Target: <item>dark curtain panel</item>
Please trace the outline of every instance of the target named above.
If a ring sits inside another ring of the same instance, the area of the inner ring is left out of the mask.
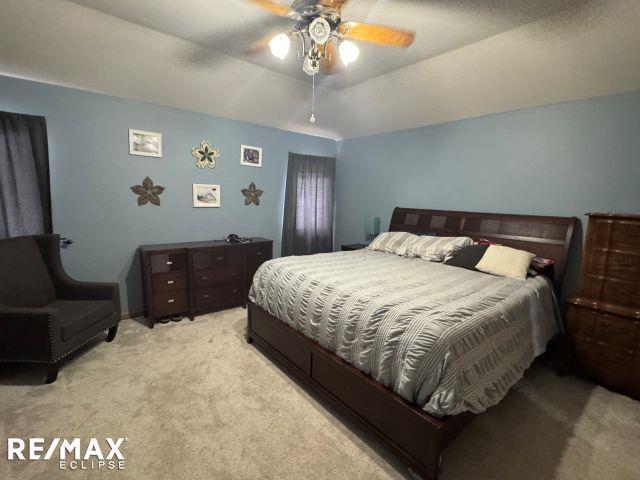
[[[333,221],[335,166],[335,158],[311,156],[289,153],[285,198],[282,244],[281,256],[313,254],[333,251]]]
[[[52,232],[48,148],[46,122],[44,117],[26,115],[4,112],[0,112],[0,238],[47,233]]]

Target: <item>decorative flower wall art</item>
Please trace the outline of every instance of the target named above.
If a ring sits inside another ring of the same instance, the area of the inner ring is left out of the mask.
[[[205,140],[203,140],[198,147],[193,147],[191,152],[193,157],[195,157],[196,161],[196,166],[199,168],[203,168],[208,167],[212,169],[216,167],[216,159],[220,157],[221,151],[217,148],[213,148],[209,142]]]
[[[260,197],[263,193],[263,190],[257,189],[255,184],[256,183],[252,182],[247,189],[242,189],[241,192],[245,197],[245,206],[252,204],[252,203],[259,206],[260,202]]]
[[[149,177],[145,177],[141,185],[135,185],[130,187],[131,191],[138,196],[137,202],[139,207],[148,203],[158,206],[160,205],[160,200],[159,195],[163,193],[165,187],[161,186],[154,186],[153,181]]]

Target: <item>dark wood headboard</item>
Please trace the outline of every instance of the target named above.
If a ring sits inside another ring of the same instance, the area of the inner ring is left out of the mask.
[[[467,236],[475,240],[486,239],[507,246],[535,253],[537,256],[555,260],[554,277],[556,288],[561,290],[567,256],[577,217],[563,217],[505,214],[435,210],[403,208],[395,207],[388,231],[405,231],[417,234],[431,234],[439,236]]]

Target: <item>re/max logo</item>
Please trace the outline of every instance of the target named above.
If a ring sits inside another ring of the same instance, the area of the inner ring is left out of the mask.
[[[106,448],[101,447],[97,438],[91,438],[84,447],[80,438],[66,439],[54,438],[49,445],[45,445],[45,438],[31,438],[27,441],[20,438],[7,438],[7,460],[50,460],[57,452],[57,460],[64,460],[68,457],[77,460],[124,460],[124,456],[120,450],[126,438],[105,438]]]

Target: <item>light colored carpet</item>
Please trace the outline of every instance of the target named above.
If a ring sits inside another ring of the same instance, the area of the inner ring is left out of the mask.
[[[410,479],[403,464],[350,423],[344,424],[243,339],[245,310],[236,309],[160,326],[151,331],[136,321],[124,321],[114,343],[100,343],[74,358],[61,370],[57,383],[44,386],[38,371],[24,366],[0,369],[0,438],[0,479],[60,478],[64,477],[154,479],[174,478],[213,479]],[[637,479],[640,471],[640,403],[572,377],[560,378],[542,366],[535,366],[501,403],[473,421],[444,454],[443,480]],[[128,437],[123,449],[127,469],[121,472],[61,472],[55,461],[7,462],[6,437]]]

